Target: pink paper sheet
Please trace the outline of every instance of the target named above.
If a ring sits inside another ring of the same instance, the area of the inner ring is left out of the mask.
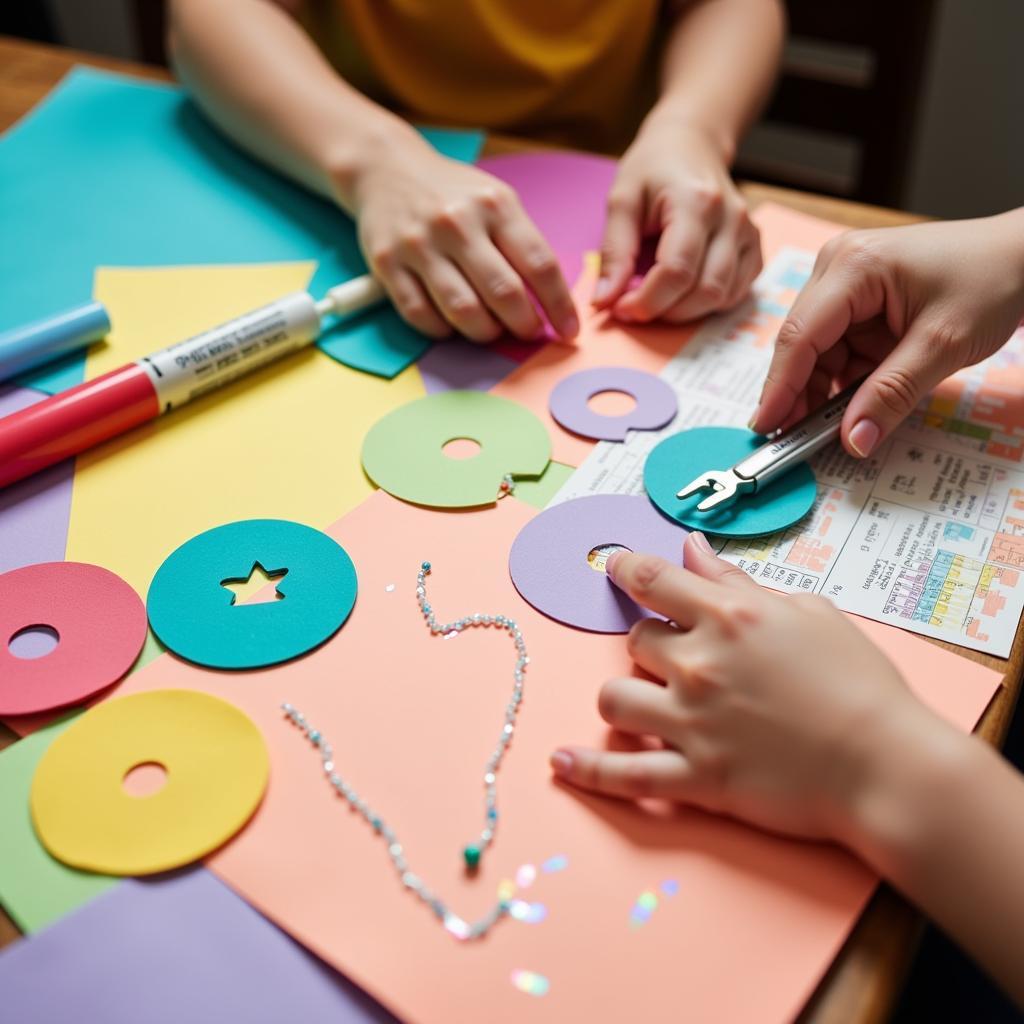
[[[592,309],[590,301],[594,278],[593,271],[584,271],[573,291],[582,320],[581,334],[574,344],[548,343],[492,389],[494,393],[519,402],[529,408],[548,426],[552,439],[554,460],[577,467],[593,447],[594,442],[565,430],[549,415],[548,402],[551,391],[565,376],[579,370],[608,365],[625,365],[657,374],[700,326],[630,326],[618,323]],[[827,241],[842,230],[839,226],[794,212],[773,204],[764,204],[754,212],[753,218],[760,230],[766,263],[785,245],[816,251]]]
[[[603,743],[608,738],[594,701],[602,680],[630,670],[622,637],[584,634],[549,621],[518,597],[507,573],[507,553],[513,538],[535,511],[511,499],[483,512],[444,513],[413,507],[379,492],[328,530],[351,554],[360,574],[360,594],[350,622],[323,647],[298,661],[261,672],[218,674],[162,657],[128,679],[120,692],[159,687],[196,687],[237,703],[260,725],[272,756],[271,785],[251,826],[209,863],[213,870],[282,927],[410,1022],[603,1020],[777,1022],[792,1019],[831,960],[876,884],[869,871],[837,848],[780,839],[701,812],[653,810],[572,792],[552,782],[546,757],[559,743]],[[549,909],[540,925],[506,920],[482,943],[460,946],[398,883],[381,842],[326,785],[318,758],[277,708],[284,699],[298,706],[333,744],[337,769],[396,830],[412,868],[463,917],[479,916],[492,904],[500,881],[557,853],[569,857],[565,871],[539,877],[527,894]],[[518,730],[499,780],[500,831],[475,880],[464,877],[460,849],[480,829],[483,764],[493,745],[511,683],[512,647],[506,635],[477,629],[450,639],[429,636],[414,602],[415,572],[423,558],[433,561],[429,599],[443,619],[480,611],[513,615],[522,626],[532,659]],[[972,727],[998,685],[997,674],[899,631],[867,624],[923,697],[964,729]],[[680,887],[641,930],[628,925],[637,894],[666,880]],[[510,972],[523,969],[545,975],[551,989],[540,999],[514,988]]]

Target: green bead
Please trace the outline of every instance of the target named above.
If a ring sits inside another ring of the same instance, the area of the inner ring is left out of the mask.
[[[469,845],[463,849],[463,854],[467,868],[471,870],[477,868],[480,862],[481,856],[481,848],[475,845]]]

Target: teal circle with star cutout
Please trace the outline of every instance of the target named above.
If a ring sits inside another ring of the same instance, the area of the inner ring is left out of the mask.
[[[757,492],[738,497],[732,505],[719,510],[699,512],[696,506],[711,493],[708,489],[684,499],[676,498],[677,492],[706,470],[729,468],[766,443],[766,439],[746,429],[726,427],[699,427],[686,430],[664,439],[648,455],[644,469],[644,485],[649,497],[662,514],[674,522],[690,529],[725,537],[749,537],[769,534],[788,528],[804,517],[813,507],[817,494],[817,482],[807,463],[799,464]]]
[[[312,527],[286,520],[256,519],[229,523],[198,534],[171,553],[158,569],[148,590],[147,611],[150,625],[159,640],[178,656],[197,664],[220,669],[251,669],[276,664],[298,657],[323,643],[343,625],[354,607],[357,591],[357,572],[347,552],[332,538]],[[275,584],[280,597],[267,602],[239,603],[224,583],[247,581],[258,564]]]

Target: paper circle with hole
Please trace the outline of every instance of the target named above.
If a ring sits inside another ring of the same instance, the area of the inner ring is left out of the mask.
[[[615,586],[603,571],[607,547],[623,547],[632,551],[659,555],[676,564],[681,564],[683,545],[687,532],[665,521],[642,495],[596,495],[570,500],[545,510],[527,523],[517,536],[510,551],[509,564],[511,578],[521,596],[536,609],[555,620],[583,629],[603,633],[625,633],[638,619],[654,616]]]
[[[472,391],[449,391],[409,402],[388,414],[375,424],[364,439],[361,461],[368,476],[381,488],[403,501],[438,508],[466,508],[495,504],[504,474],[537,479],[549,464],[551,451],[550,438],[544,426],[531,411],[516,403],[487,393]],[[457,439],[468,439],[479,444],[479,451],[471,458],[451,458],[443,451],[445,445]]]
[[[672,521],[690,528],[721,536],[746,537],[770,534],[787,528],[802,519],[813,507],[817,494],[817,485],[813,472],[806,463],[798,465],[756,493],[740,497],[731,505],[719,510],[699,512],[695,506],[711,493],[704,491],[680,500],[675,494],[703,472],[710,469],[728,469],[765,443],[766,439],[746,429],[725,427],[701,427],[683,431],[660,442],[648,456],[644,469],[644,484],[650,498],[661,512]]]
[[[111,700],[92,707],[55,739],[37,766],[30,792],[31,817],[39,839],[53,857],[74,868],[114,875],[144,875],[168,870],[194,862],[222,845],[243,827],[260,803],[268,782],[269,758],[262,735],[250,719],[235,706],[208,694],[187,690],[156,690]],[[163,786],[149,796],[131,796],[123,784],[132,769],[143,764],[158,764],[167,772]]]
[[[78,703],[118,681],[129,670],[140,653],[146,637],[146,614],[141,598],[121,577],[99,566],[74,562],[53,562],[26,566],[0,575],[0,715],[19,715],[39,712]],[[52,629],[57,635],[56,647],[40,657],[20,657],[11,646],[16,639],[40,627]]]
[[[346,551],[329,536],[308,526],[285,520],[246,520],[223,525],[199,534],[174,551],[158,569],[151,584],[147,602],[150,625],[160,641],[181,658],[210,667],[228,669],[248,669],[279,663],[305,654],[332,636],[348,618],[357,596],[356,570]],[[235,595],[223,584],[246,581],[258,566],[276,583],[277,600],[236,603]]]
[[[582,370],[563,379],[551,392],[549,406],[551,415],[562,427],[579,435],[600,440],[625,441],[628,430],[653,430],[662,428],[672,421],[678,410],[678,402],[674,391],[664,380],[647,372],[631,368],[610,366]],[[633,398],[636,404],[630,411],[617,416],[600,414],[589,407],[588,401],[602,392],[621,392]]]

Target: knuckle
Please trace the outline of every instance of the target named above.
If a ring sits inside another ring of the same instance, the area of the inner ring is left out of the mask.
[[[494,301],[505,304],[525,297],[525,292],[520,282],[514,278],[506,275],[493,277],[486,285],[486,292]]]
[[[476,298],[464,292],[448,292],[443,298],[445,309],[454,317],[460,319],[468,319],[479,315],[482,311],[482,307]]]
[[[655,589],[667,566],[665,561],[655,556],[643,556],[635,566],[633,579],[634,589],[639,595],[645,595]]]
[[[553,283],[560,275],[560,268],[558,262],[552,253],[548,251],[536,251],[529,255],[526,262],[530,274],[544,283]]]
[[[661,269],[661,277],[666,284],[674,288],[684,288],[692,283],[694,276],[692,262],[685,256],[679,256],[658,262]]]
[[[518,200],[515,191],[509,186],[496,180],[484,186],[477,195],[477,200],[482,207],[492,213],[503,213],[514,207]]]
[[[862,272],[873,268],[880,262],[880,253],[877,241],[872,233],[862,232],[852,232],[843,236],[839,243],[838,260],[844,268],[852,272]]]
[[[695,187],[690,194],[690,201],[699,213],[706,215],[715,214],[720,212],[724,203],[724,197],[722,191],[714,186],[702,184]]]
[[[632,797],[641,797],[651,795],[653,788],[653,779],[649,770],[640,762],[631,758],[623,767],[621,779],[623,790]]]
[[[902,417],[912,411],[920,397],[920,389],[910,373],[898,367],[892,367],[879,374],[874,383],[874,395],[882,406],[891,413]]]
[[[463,237],[468,229],[473,215],[465,203],[451,203],[437,210],[430,218],[430,225],[434,231],[450,236]]]
[[[617,189],[613,188],[610,192],[607,199],[607,210],[611,213],[621,214],[624,213],[631,213],[635,207],[635,200],[632,192],[621,189]]]
[[[399,243],[399,248],[402,253],[415,257],[422,257],[430,249],[430,241],[425,230],[417,228],[407,230],[402,234]]]
[[[775,343],[776,350],[788,350],[798,347],[805,335],[806,328],[802,319],[791,313],[784,321],[778,332]]]
[[[380,245],[370,250],[368,254],[369,263],[377,273],[384,275],[391,273],[396,267],[398,263],[398,254],[391,245]]]

